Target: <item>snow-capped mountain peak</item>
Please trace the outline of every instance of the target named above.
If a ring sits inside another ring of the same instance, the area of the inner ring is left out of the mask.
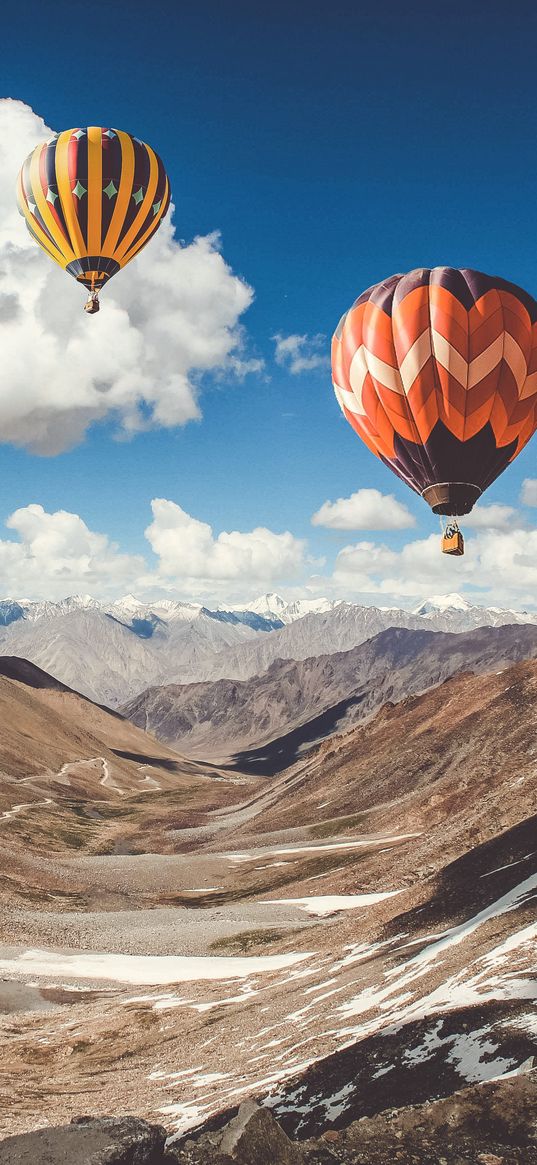
[[[279,618],[287,606],[287,602],[283,597],[276,593],[268,593],[259,597],[251,602],[234,607],[231,609],[243,611],[247,610],[260,615]]]
[[[134,613],[145,607],[144,603],[133,595],[129,593],[113,603],[113,607],[118,611],[122,611],[125,613]]]
[[[60,609],[65,611],[72,610],[97,609],[101,607],[101,603],[90,595],[74,594],[65,598],[56,604]]]
[[[311,599],[307,598],[296,600],[286,606],[280,617],[289,622],[299,619],[308,614],[322,614],[333,610],[337,607],[342,605],[345,600],[330,600],[326,598],[321,598]]]
[[[343,602],[343,600],[330,600],[324,597],[316,598],[301,598],[289,602],[280,595],[275,593],[268,593],[246,604],[230,608],[235,611],[246,611],[261,615],[266,618],[279,620],[284,624],[291,623],[309,614],[321,614],[332,610]]]
[[[466,599],[458,593],[448,593],[450,594],[432,596],[422,601],[411,613],[415,615],[425,616],[454,611],[465,612],[471,610],[472,604]]]

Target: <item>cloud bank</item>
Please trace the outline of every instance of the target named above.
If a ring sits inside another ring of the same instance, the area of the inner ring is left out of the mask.
[[[145,531],[146,554],[126,553],[104,533],[91,530],[80,515],[63,510],[50,513],[36,503],[17,509],[6,521],[7,535],[0,539],[0,597],[58,599],[74,593],[89,593],[98,598],[113,598],[130,591],[143,598],[165,595],[208,602],[240,603],[263,591],[281,589],[290,598],[325,594],[367,604],[408,606],[429,595],[461,591],[481,605],[500,605],[516,609],[537,608],[537,529],[514,525],[499,536],[497,528],[478,529],[468,535],[465,557],[455,560],[441,555],[439,534],[413,539],[397,550],[379,541],[363,540],[340,548],[332,569],[312,576],[312,568],[321,569],[325,562],[311,559],[306,542],[288,531],[276,532],[261,526],[249,531],[214,531],[209,524],[187,513],[178,503],[167,499],[152,500],[152,519]]]
[[[472,512],[461,520],[465,528],[502,531],[507,531],[523,524],[521,518],[513,507],[500,503],[478,504]]]
[[[376,489],[363,488],[357,491],[348,498],[339,498],[334,502],[326,501],[312,517],[312,525],[339,530],[392,530],[409,528],[415,525],[415,519],[408,509],[392,495],[384,495]]]
[[[126,435],[151,426],[177,427],[200,418],[199,383],[204,374],[240,376],[260,370],[262,362],[248,357],[241,318],[253,300],[253,290],[232,272],[222,256],[217,232],[182,246],[173,236],[171,212],[150,244],[103,292],[103,310],[90,320],[82,311],[83,292],[32,240],[16,207],[15,184],[20,165],[36,144],[49,138],[52,132],[38,115],[21,102],[6,98],[0,101],[0,337],[2,360],[0,379],[0,429],[2,440],[50,456],[77,444],[92,423],[111,418]]]
[[[152,503],[153,520],[145,531],[147,542],[155,557],[154,564],[142,555],[124,553],[106,534],[92,531],[79,515],[62,510],[49,513],[38,503],[17,509],[7,520],[6,527],[15,537],[0,539],[0,559],[1,597],[59,599],[73,593],[89,593],[98,598],[115,597],[130,590],[142,596],[163,592],[198,598],[203,595],[250,597],[252,589],[268,587],[276,579],[291,582],[306,569],[305,543],[288,532],[279,533],[260,527],[249,532],[223,531],[215,535],[209,525],[190,515],[172,500],[154,499]]]
[[[127,582],[143,574],[145,565],[143,557],[124,553],[104,534],[91,531],[79,515],[62,510],[48,514],[40,504],[32,504],[15,511],[6,522],[7,528],[15,533],[18,540],[0,540],[0,577],[2,581],[2,597],[57,599],[74,592],[93,593],[100,596],[115,595],[123,590]]]
[[[144,533],[159,561],[159,571],[167,578],[195,580],[261,580],[269,582],[279,578],[296,576],[304,565],[304,543],[288,532],[277,534],[261,526],[248,533],[235,532],[222,532],[215,538],[209,525],[190,516],[176,503],[163,499],[156,499],[152,501],[153,521]]]
[[[439,535],[434,535],[407,543],[401,550],[394,550],[386,545],[364,542],[346,546],[337,555],[330,584],[341,594],[368,596],[368,601],[402,601],[426,596],[430,594],[462,591],[481,604],[503,605],[535,609],[537,584],[537,530],[519,527],[504,531],[500,538],[496,529],[479,529],[466,539],[464,558],[448,558],[440,553]]]

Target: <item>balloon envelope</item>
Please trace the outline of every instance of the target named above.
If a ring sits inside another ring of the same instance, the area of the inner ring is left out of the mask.
[[[136,255],[155,233],[167,211],[170,200],[170,185],[162,162],[151,147],[122,131],[100,127],[68,129],[35,148],[21,168],[17,189],[18,204],[31,235],[47,254],[88,289],[97,291]]]
[[[332,341],[332,368],[335,393],[344,415],[367,446],[409,486],[423,496],[436,513],[451,515],[467,514],[484,491],[524,447],[537,428],[537,304],[531,296],[515,285],[470,269],[440,267],[396,275],[366,290],[341,319]]]

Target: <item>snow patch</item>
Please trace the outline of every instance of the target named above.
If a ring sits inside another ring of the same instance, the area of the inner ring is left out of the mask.
[[[366,907],[396,895],[402,891],[393,891],[376,893],[349,895],[317,896],[263,901],[261,904],[276,905],[295,905],[309,914],[320,917],[331,915],[339,911]]]
[[[235,957],[231,956],[142,956],[90,951],[68,954],[35,949],[28,951],[16,958],[0,960],[0,973],[11,975],[29,974],[57,979],[70,978],[89,980],[104,980],[143,985],[222,979],[246,978],[253,974],[275,971],[290,967],[311,957],[311,953],[264,956]]]

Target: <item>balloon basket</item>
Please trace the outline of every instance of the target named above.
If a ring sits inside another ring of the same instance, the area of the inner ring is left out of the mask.
[[[462,533],[457,527],[453,528],[448,526],[442,536],[441,545],[442,553],[454,556],[460,556],[464,555],[464,538]]]
[[[96,314],[100,309],[100,305],[98,297],[96,293],[92,292],[84,305],[84,311],[88,314]]]

